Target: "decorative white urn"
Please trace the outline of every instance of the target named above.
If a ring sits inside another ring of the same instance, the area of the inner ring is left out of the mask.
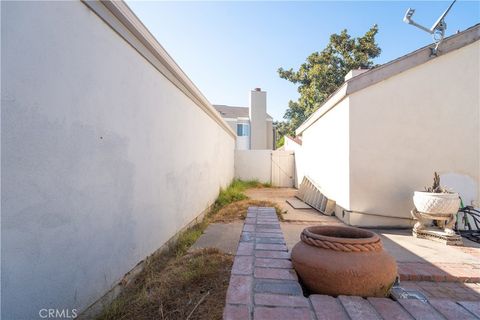
[[[461,200],[458,193],[450,192],[441,186],[439,173],[435,172],[432,186],[425,189],[426,191],[414,191],[413,201],[416,208],[411,211],[412,216],[417,220],[413,228],[412,232],[415,237],[435,240],[439,240],[448,245],[463,245],[462,237],[453,230],[456,221],[457,213],[461,204]],[[432,220],[436,222],[436,226],[431,226]],[[438,228],[444,230],[439,232]]]
[[[460,199],[458,193],[433,193],[429,192],[415,191],[413,198],[414,204],[418,212],[425,213],[432,215],[441,214],[441,215],[450,214],[455,214],[458,212],[460,205]]]

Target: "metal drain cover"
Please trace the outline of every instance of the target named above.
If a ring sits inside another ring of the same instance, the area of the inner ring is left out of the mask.
[[[391,296],[394,300],[405,299],[410,299],[419,300],[425,303],[428,301],[426,297],[420,292],[415,290],[407,290],[401,287],[393,287],[391,290]]]

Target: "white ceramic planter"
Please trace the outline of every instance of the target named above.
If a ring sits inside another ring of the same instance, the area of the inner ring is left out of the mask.
[[[415,191],[413,198],[414,204],[417,210],[422,213],[435,214],[453,214],[458,212],[460,204],[460,199],[458,193],[433,193],[427,192]]]

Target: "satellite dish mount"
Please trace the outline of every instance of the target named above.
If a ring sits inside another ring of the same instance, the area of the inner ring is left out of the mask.
[[[432,49],[431,55],[436,56],[438,52],[439,45],[440,45],[444,38],[447,27],[445,20],[446,16],[454,4],[458,0],[454,0],[442,15],[436,21],[431,28],[427,28],[419,24],[412,20],[412,17],[416,9],[409,8],[406,13],[403,20],[406,23],[414,26],[433,35],[434,43],[435,41],[435,45]]]

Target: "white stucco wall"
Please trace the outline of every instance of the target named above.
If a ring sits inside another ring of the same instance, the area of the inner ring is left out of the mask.
[[[349,98],[347,97],[336,106],[325,114],[311,126],[302,133],[302,154],[298,161],[302,161],[303,173],[311,178],[322,188],[322,192],[329,198],[335,200],[337,204],[346,209],[350,208],[349,177],[349,145],[350,141],[349,132]]]
[[[254,180],[256,179],[264,183],[271,183],[272,165],[271,156],[272,150],[235,150],[235,177],[239,179],[246,180]]]
[[[215,200],[220,187],[225,187],[234,176],[234,138],[149,63],[83,4],[78,2],[1,2],[2,23],[2,117],[1,121],[2,167],[2,319],[36,319],[40,308],[83,309],[102,295],[131,268],[158,248]]]
[[[266,137],[267,141],[266,145],[266,149],[273,150],[274,148],[274,134],[273,121],[269,120],[267,120],[266,123],[266,132],[267,130]]]
[[[295,171],[294,173],[295,177],[294,186],[297,188],[302,181],[304,176],[304,171],[305,167],[304,160],[305,162],[304,155],[302,145],[300,145],[286,136],[284,138],[284,151],[294,151],[294,161]]]
[[[236,149],[239,150],[249,150],[250,144],[250,136],[237,136],[236,141]]]
[[[413,207],[412,196],[413,192],[431,184],[434,171],[467,175],[478,183],[480,178],[480,136],[479,117],[480,109],[479,90],[480,86],[479,41],[451,52],[350,95],[350,198],[352,210],[363,212],[408,218]],[[475,192],[478,200],[478,186]]]

